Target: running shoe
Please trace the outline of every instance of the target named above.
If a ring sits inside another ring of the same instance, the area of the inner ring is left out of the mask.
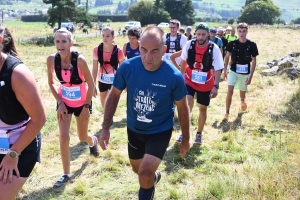
[[[195,142],[196,144],[201,145],[202,143],[202,134],[198,132],[197,131]]]
[[[241,101],[241,110],[244,111],[247,109],[247,105],[245,101]]]
[[[98,144],[98,140],[96,136],[93,136],[92,138],[94,143],[93,147],[89,147],[90,149],[90,155],[93,155],[94,157],[98,157],[100,153],[99,152]]]
[[[154,185],[155,185],[160,181],[161,177],[161,172],[158,170],[156,170],[154,178]]]
[[[62,185],[70,180],[70,177],[67,175],[63,175],[63,176],[59,178],[59,180],[55,183],[53,187],[56,188],[63,186]]]
[[[224,117],[224,119],[228,120],[229,118],[229,114],[226,113]]]
[[[177,139],[175,143],[177,144],[181,144],[182,140],[182,135],[180,135],[178,139]]]

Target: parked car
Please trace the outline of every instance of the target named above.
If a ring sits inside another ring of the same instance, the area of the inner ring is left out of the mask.
[[[164,28],[169,28],[169,23],[161,22],[161,23],[157,25],[157,27]]]
[[[76,28],[75,24],[72,22],[63,22],[65,23],[61,23],[61,29],[66,29],[73,33],[74,31],[75,33]],[[58,29],[58,27],[54,27],[53,32],[55,33]]]
[[[137,27],[135,28],[141,29],[141,23],[137,21],[130,21],[126,23],[124,28],[127,30],[132,27]]]

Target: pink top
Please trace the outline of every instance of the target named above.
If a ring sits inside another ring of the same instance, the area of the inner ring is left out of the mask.
[[[19,128],[8,133],[8,137],[9,141],[10,144],[14,144],[18,139],[26,127],[26,126]],[[0,131],[5,131],[19,127],[26,123],[26,122],[30,120],[29,118],[29,120],[25,120],[17,124],[13,125],[9,125],[0,120]]]
[[[116,70],[109,64],[104,64],[104,66],[100,66],[98,73],[98,80],[101,81],[101,76],[104,74],[116,74]],[[109,62],[110,60],[113,49],[112,47],[112,50],[109,52],[107,52],[103,50],[103,60]],[[125,60],[125,57],[123,52],[118,46],[118,60],[119,62]],[[98,62],[98,46],[95,46],[93,52],[93,60],[97,60]]]
[[[83,106],[85,103],[87,94],[88,86],[82,73],[81,69],[77,65],[79,76],[83,82],[80,84],[70,84],[70,78],[73,67],[70,63],[70,68],[65,70],[66,69],[61,70],[62,79],[68,83],[61,84],[58,89],[58,94],[62,100],[67,106],[75,108],[78,107]],[[56,74],[55,73],[52,75],[56,77]],[[53,66],[53,71],[54,69],[54,64]]]

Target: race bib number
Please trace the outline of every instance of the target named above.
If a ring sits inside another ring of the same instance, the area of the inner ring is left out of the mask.
[[[76,101],[81,100],[81,95],[80,86],[74,86],[68,87],[62,86],[62,98],[70,101]]]
[[[207,72],[201,72],[194,70],[192,70],[192,82],[194,82],[200,84],[205,84],[206,82],[207,76]]]
[[[248,73],[248,64],[242,65],[237,64],[236,67],[236,72],[239,73]]]
[[[108,84],[113,84],[114,78],[115,77],[114,74],[101,74],[100,82]]]
[[[0,154],[7,154],[10,148],[9,140],[8,138],[8,134],[6,134],[6,131],[1,131],[0,129]]]

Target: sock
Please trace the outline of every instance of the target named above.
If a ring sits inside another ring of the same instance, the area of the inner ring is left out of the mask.
[[[94,147],[95,143],[95,142],[94,140],[92,136],[93,145],[88,147]]]
[[[66,175],[70,178],[71,176],[71,174],[63,174]]]
[[[228,111],[227,109],[226,114],[229,114],[229,110]]]
[[[139,196],[139,200],[152,200],[154,197],[155,189],[154,185],[152,188],[146,189],[145,189],[141,187],[140,188],[138,196]]]
[[[202,133],[201,132],[197,132],[197,136],[198,134],[202,135]]]

